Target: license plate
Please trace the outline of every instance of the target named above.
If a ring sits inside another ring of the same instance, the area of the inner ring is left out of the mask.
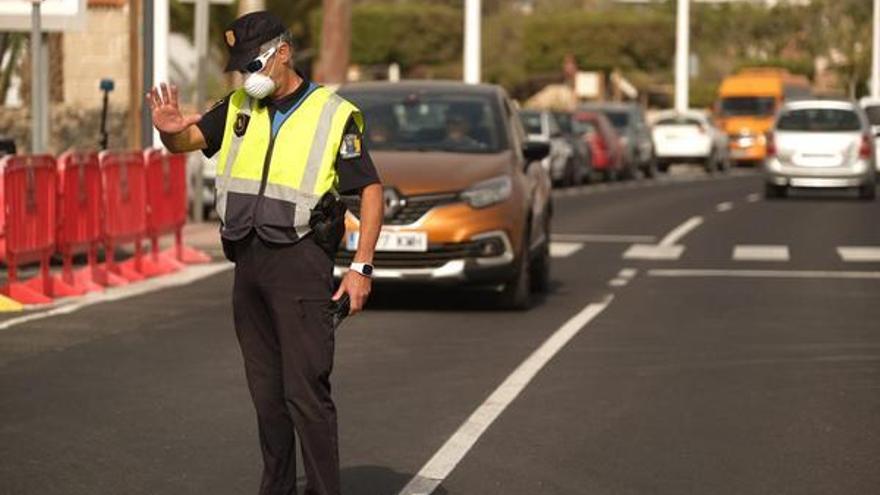
[[[750,150],[746,149],[734,149],[730,151],[733,158],[742,158],[748,156]]]
[[[380,232],[376,247],[376,251],[416,252],[426,252],[428,248],[427,233],[422,231],[409,231],[405,232],[387,231],[384,230]],[[359,232],[353,232],[348,235],[345,248],[349,251],[356,251],[359,237]]]

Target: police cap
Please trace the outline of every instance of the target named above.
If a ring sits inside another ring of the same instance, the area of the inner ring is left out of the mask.
[[[230,56],[225,71],[243,71],[249,62],[258,56],[261,45],[276,38],[286,31],[286,27],[278,17],[268,11],[257,11],[245,15],[235,20],[225,31],[225,42]]]

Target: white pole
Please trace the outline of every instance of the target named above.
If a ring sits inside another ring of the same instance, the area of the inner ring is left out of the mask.
[[[873,32],[872,57],[871,95],[874,98],[880,98],[880,0],[874,0],[873,7]]]
[[[169,0],[153,0],[154,13],[153,18],[154,33],[153,40],[153,81],[155,85],[161,82],[169,82],[169,63],[168,40],[170,35],[169,28]],[[153,142],[154,146],[163,146],[158,131],[154,128],[154,137]]]
[[[43,54],[42,41],[41,14],[41,0],[32,0],[32,6],[30,48],[31,54],[31,153],[40,153],[44,151],[45,142],[43,134],[45,130],[43,126],[44,122],[43,115],[44,110],[43,99],[44,92],[42,86],[46,79],[42,74],[43,64],[41,59]]]
[[[465,7],[464,59],[464,82],[471,84],[479,84],[481,80],[481,0],[466,0]]]
[[[689,104],[689,72],[688,68],[689,54],[689,0],[678,0],[677,15],[675,71],[675,109],[680,112],[687,111]]]

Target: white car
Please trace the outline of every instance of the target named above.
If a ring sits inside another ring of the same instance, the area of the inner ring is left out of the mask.
[[[703,165],[707,172],[726,170],[729,166],[727,136],[715,126],[705,113],[694,110],[679,112],[671,110],[655,114],[652,133],[654,147],[659,169],[665,172],[672,163],[695,163]]]
[[[865,112],[871,127],[871,133],[874,138],[875,150],[875,166],[878,173],[880,173],[880,99],[865,97],[860,100],[860,105]]]
[[[870,125],[865,114],[858,105],[851,101],[833,100],[805,100],[787,103],[780,109],[771,132],[767,139],[767,157],[765,162],[766,197],[784,197],[790,188],[857,188],[861,197],[870,200],[875,198],[876,190],[874,145]]]

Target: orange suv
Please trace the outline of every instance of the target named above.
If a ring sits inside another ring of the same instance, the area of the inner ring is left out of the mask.
[[[454,82],[411,82],[393,83],[360,83],[343,86],[338,92],[361,108],[366,120],[365,142],[385,186],[385,217],[374,261],[374,279],[379,282],[470,285],[494,288],[503,307],[525,308],[530,305],[533,292],[546,290],[549,279],[549,255],[551,206],[550,179],[539,162],[550,151],[546,143],[527,142],[515,106],[502,88],[494,85],[470,85]],[[358,210],[357,198],[344,198],[349,206],[346,221],[346,233],[336,260],[335,276],[341,276],[350,262],[357,244]]]

